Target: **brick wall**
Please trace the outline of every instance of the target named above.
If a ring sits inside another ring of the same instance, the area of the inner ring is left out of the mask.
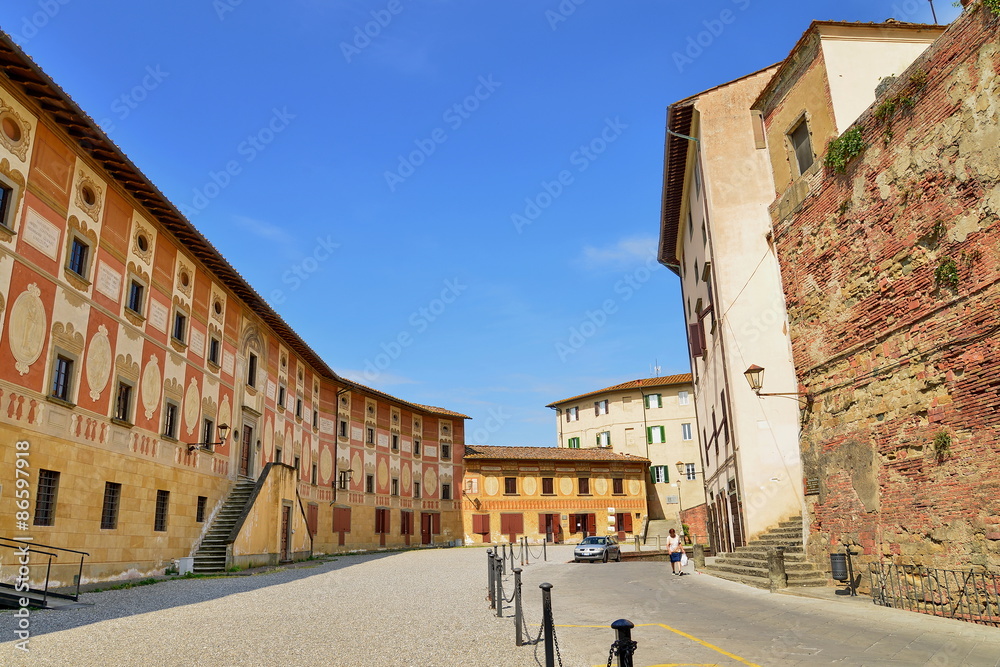
[[[869,147],[840,175],[822,169],[809,178],[810,192],[798,210],[783,218],[773,205],[774,233],[786,293],[796,367],[801,382],[817,399],[804,423],[801,442],[806,477],[819,477],[820,494],[807,497],[812,515],[810,553],[821,564],[832,546],[844,541],[863,547],[863,560],[891,559],[940,567],[1000,566],[1000,336],[1000,257],[1000,91],[996,76],[1000,68],[999,19],[979,4],[960,18],[857,122]],[[958,282],[940,280],[952,261]],[[887,122],[887,112],[893,101],[897,110]]]

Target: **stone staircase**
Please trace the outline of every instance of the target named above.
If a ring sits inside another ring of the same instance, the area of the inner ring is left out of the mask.
[[[644,543],[647,546],[651,545],[655,546],[657,543],[657,537],[660,536],[660,543],[666,545],[666,540],[669,535],[669,528],[679,529],[674,520],[650,520],[646,533],[646,537]]]
[[[227,549],[229,536],[247,504],[256,485],[255,481],[248,479],[241,478],[233,488],[223,506],[219,511],[194,556],[194,572],[199,573],[212,573],[225,571],[227,563]]]
[[[777,547],[784,547],[784,562],[789,587],[825,586],[829,584],[827,574],[806,559],[802,538],[802,527],[801,518],[792,518],[767,531],[746,546],[738,547],[735,552],[721,554],[710,564],[699,570],[711,575],[764,589],[770,589],[769,571],[766,557],[768,550]]]

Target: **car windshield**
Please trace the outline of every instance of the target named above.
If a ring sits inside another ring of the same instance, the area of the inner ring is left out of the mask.
[[[592,536],[584,539],[581,543],[583,545],[603,545],[607,543],[607,538],[601,537]]]

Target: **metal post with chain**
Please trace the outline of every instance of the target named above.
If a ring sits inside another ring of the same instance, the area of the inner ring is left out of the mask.
[[[631,640],[631,631],[635,624],[625,619],[618,619],[611,626],[616,632],[617,639],[612,643],[609,653],[607,667],[612,667],[612,661],[616,654],[618,658],[618,667],[634,667],[633,655],[637,647],[637,642]]]

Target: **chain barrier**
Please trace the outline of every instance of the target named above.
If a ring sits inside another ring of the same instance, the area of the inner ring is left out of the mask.
[[[613,660],[616,654],[621,655],[622,650],[626,651],[629,658],[633,655],[638,645],[637,641],[619,640],[612,642],[607,663],[607,667],[612,667]],[[630,661],[628,664],[632,664]]]

